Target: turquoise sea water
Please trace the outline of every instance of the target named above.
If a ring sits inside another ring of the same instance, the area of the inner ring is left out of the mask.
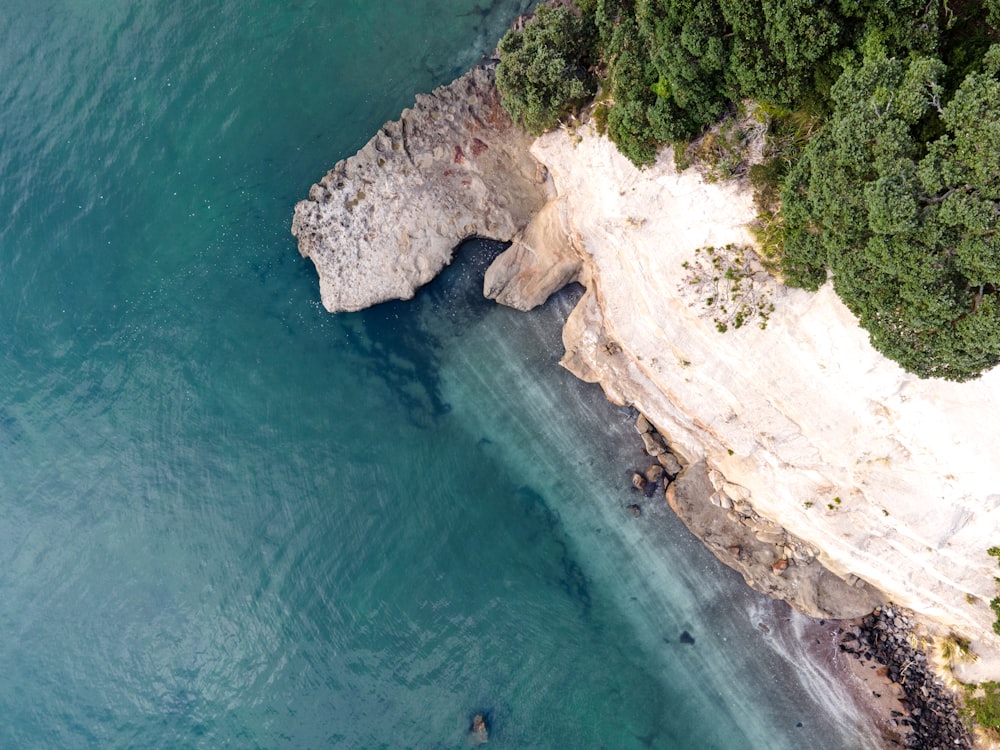
[[[641,520],[626,514],[628,471],[640,462],[630,417],[558,368],[559,322],[573,303],[572,291],[531,316],[496,307],[478,296],[488,245],[464,248],[459,263],[415,300],[334,318],[321,309],[312,265],[298,257],[289,230],[292,206],[335,161],[353,152],[418,93],[453,78],[491,48],[525,0],[4,0],[0,60],[0,682],[0,748],[463,748],[472,714],[485,712],[497,748],[851,748],[872,746],[836,685],[808,665],[786,610],[751,594],[691,538],[660,502],[648,500]]]

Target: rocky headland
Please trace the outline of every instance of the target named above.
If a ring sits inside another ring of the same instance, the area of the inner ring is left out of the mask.
[[[673,509],[722,561],[739,571],[751,586],[819,618],[858,618],[875,611],[914,611],[927,638],[958,634],[979,658],[951,665],[962,680],[974,682],[1000,677],[1000,641],[993,632],[996,561],[986,553],[998,540],[1000,465],[991,454],[1000,441],[1000,370],[966,384],[919,380],[877,353],[828,283],[816,294],[790,289],[732,256],[752,243],[753,199],[746,185],[705,180],[696,170],[678,172],[668,151],[650,168],[639,171],[588,125],[554,131],[536,140],[514,127],[499,105],[489,64],[419,100],[398,122],[388,123],[357,155],[337,164],[296,208],[293,228],[301,253],[316,264],[324,304],[330,311],[355,310],[389,299],[410,297],[448,263],[457,244],[473,235],[513,242],[485,274],[484,294],[516,309],[529,310],[572,280],[587,290],[565,324],[563,365],[583,380],[600,384],[611,401],[638,409],[643,443],[665,472],[653,472]],[[704,283],[704,250],[719,247],[724,268],[738,268],[752,293],[749,307],[767,311],[767,326],[749,310],[746,324],[720,334],[713,287]],[[915,733],[921,714],[905,714]],[[632,479],[639,486],[652,476],[639,471]]]
[[[404,111],[399,120],[387,123],[357,154],[336,164],[296,207],[291,231],[298,239],[300,253],[316,265],[323,304],[330,312],[355,311],[387,300],[412,298],[417,289],[435,277],[451,260],[455,248],[467,237],[511,238],[548,202],[552,188],[544,168],[528,153],[533,138],[515,126],[502,108],[493,82],[494,66],[475,67],[470,73],[428,95],[419,95],[413,108]]]

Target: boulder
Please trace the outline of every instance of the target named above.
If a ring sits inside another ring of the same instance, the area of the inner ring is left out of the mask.
[[[648,482],[653,483],[660,481],[664,474],[664,468],[658,464],[654,464],[649,466],[644,473],[645,478]]]
[[[755,535],[756,539],[764,544],[773,545],[783,544],[785,541],[785,533],[782,531],[758,531]]]
[[[674,454],[666,451],[656,456],[658,461],[664,468],[667,475],[674,477],[681,473],[683,468]]]
[[[657,456],[661,455],[667,451],[666,445],[658,433],[652,432],[641,433],[641,437],[646,453],[651,456]]]

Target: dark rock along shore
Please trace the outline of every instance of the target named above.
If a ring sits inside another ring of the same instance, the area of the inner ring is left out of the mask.
[[[840,646],[840,650],[858,660],[872,661],[884,667],[888,678],[902,687],[905,694],[903,706],[909,713],[893,717],[893,721],[899,726],[908,730],[902,741],[893,743],[898,746],[920,750],[973,747],[971,735],[959,717],[954,699],[943,683],[929,668],[926,654],[911,644],[912,620],[899,609],[889,605],[877,609],[843,634]]]
[[[953,695],[929,668],[927,655],[914,644],[912,618],[901,609],[890,604],[877,604],[882,594],[867,586],[844,582],[816,561],[784,557],[766,534],[753,533],[742,518],[733,520],[733,510],[727,511],[707,501],[712,489],[704,464],[682,467],[678,462],[676,470],[662,474],[665,499],[682,520],[722,562],[740,572],[751,587],[771,597],[781,599],[807,614],[843,622],[834,631],[841,636],[839,649],[847,657],[879,664],[885,677],[902,688],[905,698],[900,702],[906,713],[894,711],[888,721],[900,730],[897,735],[884,737],[889,746],[918,750],[971,749],[974,745],[969,731],[960,717]],[[639,415],[636,425],[647,454],[662,464],[665,454],[677,462],[666,439],[660,435],[644,416]],[[647,490],[646,477],[638,471],[631,476],[634,489]],[[633,516],[640,517],[641,507],[635,504],[627,506]],[[859,607],[868,608],[863,616],[852,614]],[[781,529],[783,545],[789,541],[788,533]]]

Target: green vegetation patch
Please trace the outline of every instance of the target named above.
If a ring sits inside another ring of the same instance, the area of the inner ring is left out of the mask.
[[[996,620],[993,624],[993,630],[1000,636],[1000,596],[996,596],[990,602],[990,607],[996,616]],[[1000,565],[1000,547],[992,547],[988,550],[988,554],[994,557],[998,558],[998,565]],[[996,579],[998,583],[1000,583],[1000,579]]]
[[[967,688],[965,699],[964,712],[967,718],[986,730],[995,738],[1000,732],[1000,683],[991,681],[982,683],[976,686]]]
[[[681,264],[685,271],[684,285],[700,299],[705,317],[711,317],[718,331],[723,333],[730,329],[738,329],[751,322],[764,330],[774,308],[771,298],[773,290],[773,279],[763,268],[751,247],[730,244],[721,248],[709,247],[697,249],[692,261]]]
[[[787,178],[783,194],[784,238],[783,267],[787,281],[814,290],[831,274],[836,291],[866,329],[875,348],[919,376],[965,381],[1000,363],[1000,155],[1000,46],[988,50],[984,72],[968,75],[948,102],[942,103],[944,63],[934,57],[912,56],[908,59],[875,57],[847,66],[832,91],[834,112],[820,134],[812,139]],[[915,135],[927,119],[940,120],[943,133],[931,142],[921,142]]]
[[[594,80],[584,61],[588,51],[582,18],[570,8],[551,8],[543,5],[539,7],[533,20],[521,31],[509,30],[499,44],[501,60],[497,70],[496,81],[502,104],[515,122],[534,134],[540,134],[555,127],[561,118],[575,110],[593,95],[595,88]]]
[[[637,166],[652,164],[663,145],[691,141],[694,148],[674,148],[681,164],[702,157],[721,179],[746,172],[754,186],[760,216],[756,229],[763,261],[789,284],[813,290],[829,281],[866,330],[875,349],[917,375],[965,382],[1000,363],[1000,45],[1000,1],[891,0],[577,0],[575,9],[541,7],[535,21],[502,41],[498,85],[512,117],[536,133],[551,127],[600,86],[601,96],[595,114],[600,127]],[[746,168],[733,159],[732,134],[713,126],[749,99],[768,117],[764,162]]]

